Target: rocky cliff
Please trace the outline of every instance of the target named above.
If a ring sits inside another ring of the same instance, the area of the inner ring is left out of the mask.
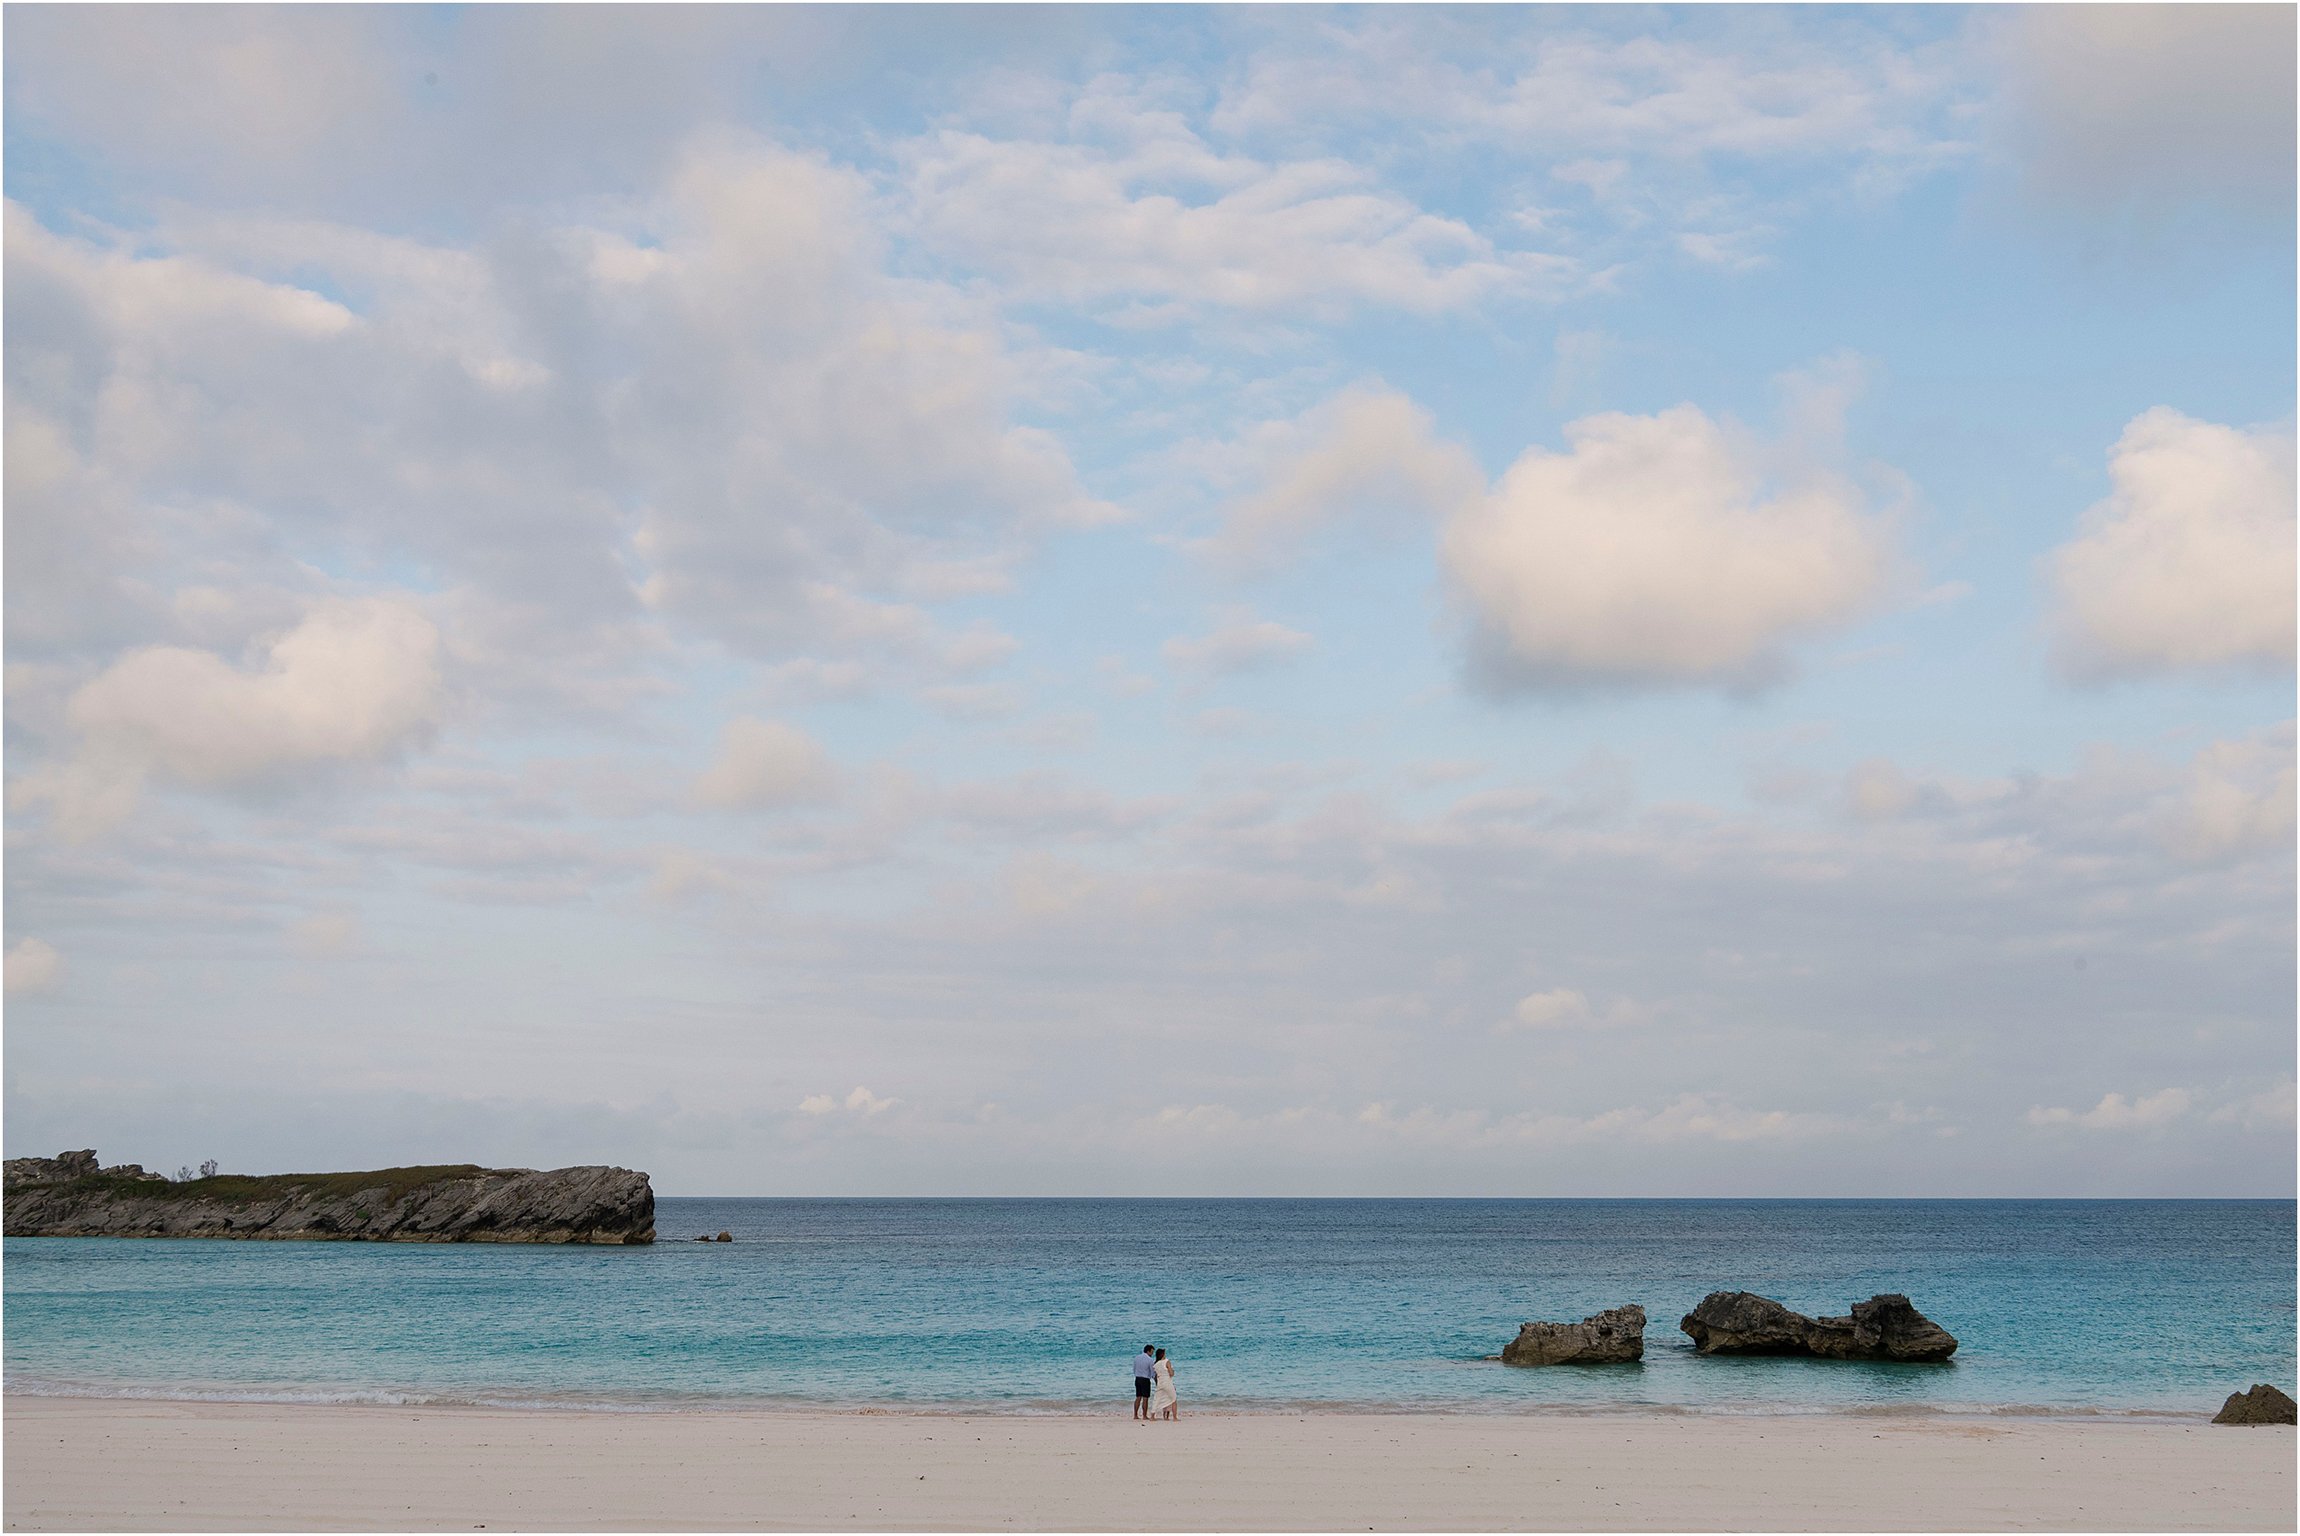
[[[0,1187],[7,1236],[92,1236],[455,1242],[642,1244],[654,1241],[654,1198],[646,1173],[598,1165],[551,1170],[491,1170],[469,1165],[398,1168],[368,1172],[255,1176],[219,1175],[175,1183],[130,1164],[101,1168],[93,1150],[6,1161]]]
[[[1947,1360],[1957,1348],[1957,1339],[1917,1311],[1906,1296],[1887,1294],[1854,1304],[1850,1317],[1812,1318],[1796,1313],[1774,1300],[1746,1292],[1713,1292],[1680,1323],[1701,1354],[1809,1355],[1823,1358],[1930,1362]]]

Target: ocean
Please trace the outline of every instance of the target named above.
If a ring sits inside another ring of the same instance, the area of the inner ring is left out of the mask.
[[[749,1406],[1125,1412],[1131,1355],[1146,1341],[1171,1350],[1186,1412],[1275,1410],[2129,1413],[2206,1414],[2255,1380],[2295,1385],[2295,1205],[2288,1201],[1309,1200],[854,1200],[662,1198],[653,1248],[9,1238],[1,1277],[6,1391],[293,1401],[462,1402],[628,1410]],[[1838,1315],[1875,1292],[1901,1291],[1962,1342],[1945,1366],[1696,1357],[1676,1323],[1707,1291],[1751,1289],[1809,1313]],[[1634,1301],[1650,1314],[1642,1365],[1524,1370],[1491,1361],[1525,1319],[1567,1320]],[[731,1245],[687,1240],[727,1229]]]

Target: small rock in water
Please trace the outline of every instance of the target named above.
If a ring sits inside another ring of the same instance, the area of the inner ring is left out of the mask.
[[[2231,1394],[2212,1423],[2232,1425],[2293,1424],[2300,1421],[2294,1399],[2271,1384],[2256,1384],[2245,1392]]]
[[[1529,1367],[1562,1364],[1632,1363],[1641,1360],[1646,1315],[1642,1307],[1634,1304],[1602,1311],[1576,1323],[1526,1322],[1515,1340],[1506,1345],[1499,1358],[1504,1364]]]
[[[1903,1294],[1882,1294],[1854,1304],[1849,1317],[1815,1319],[1794,1312],[1774,1300],[1746,1292],[1711,1292],[1680,1324],[1702,1354],[1810,1355],[1818,1358],[1934,1362],[1947,1360],[1958,1346],[1955,1337],[1922,1315]]]
[[[709,1242],[713,1240],[709,1234],[699,1234],[693,1240],[697,1242]]]
[[[722,1231],[716,1235],[715,1241],[723,1243],[730,1243],[734,1241],[732,1234],[728,1231]]]

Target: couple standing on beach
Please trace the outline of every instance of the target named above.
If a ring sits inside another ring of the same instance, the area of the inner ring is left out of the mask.
[[[1145,1422],[1156,1417],[1175,1421],[1179,1417],[1178,1399],[1174,1382],[1174,1367],[1165,1350],[1146,1343],[1133,1361],[1135,1394],[1134,1417]]]

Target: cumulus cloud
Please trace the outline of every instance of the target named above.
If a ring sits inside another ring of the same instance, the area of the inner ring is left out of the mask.
[[[1885,583],[1893,558],[1889,527],[1854,482],[1815,457],[1798,454],[1769,471],[1760,446],[1690,404],[1652,415],[1600,414],[1567,425],[1565,452],[1531,448],[1511,466],[1491,493],[1456,511],[1443,532],[1442,561],[1472,629],[1473,657],[1481,677],[1501,689],[1694,684],[1747,688],[1779,674],[1791,640],[1847,622],[1868,607]]]
[[[2166,1088],[2155,1093],[2132,1100],[2117,1092],[2106,1093],[2092,1109],[2079,1111],[2061,1107],[2031,1107],[2026,1118],[2029,1125],[2043,1127],[2072,1126],[2088,1130],[2121,1131],[2159,1129],[2188,1114],[2192,1101],[2191,1095],[2181,1088]]]
[[[1645,1012],[1627,998],[1617,998],[1603,1008],[1596,1005],[1580,990],[1562,987],[1530,993],[1517,1003],[1509,1019],[1501,1027],[1505,1030],[1558,1031],[1614,1028],[1642,1022]]]
[[[148,774],[199,789],[243,787],[330,765],[384,760],[426,737],[437,721],[442,702],[439,631],[411,599],[378,597],[328,600],[314,606],[297,626],[263,644],[252,665],[240,666],[211,652],[167,645],[142,648],[120,659],[73,693],[64,715],[78,743],[71,761],[39,768],[16,783],[18,801],[49,804],[69,835],[100,831],[128,815]]]
[[[2109,453],[2112,494],[2085,514],[2078,537],[2054,552],[2048,563],[2056,657],[2067,675],[2094,680],[2212,667],[2290,668],[2296,635],[2294,437],[2284,428],[2247,430],[2199,421],[2161,406],[2132,420]]]
[[[828,1094],[814,1094],[803,1098],[798,1105],[799,1112],[818,1117],[841,1113],[867,1117],[879,1115],[901,1103],[899,1099],[875,1095],[866,1087],[858,1085],[841,1099]]]
[[[837,792],[837,771],[827,752],[813,737],[785,722],[738,716],[725,726],[716,756],[692,787],[695,801],[702,806],[724,810],[765,810],[830,800]]]
[[[4,959],[4,985],[7,996],[35,994],[53,989],[61,979],[63,965],[60,953],[45,940],[27,936],[8,946]]]
[[[1872,605],[1896,565],[1891,520],[1837,460],[1842,413],[1860,384],[1857,363],[1839,358],[1786,378],[1786,430],[1770,444],[1687,404],[1650,416],[1605,413],[1568,424],[1566,452],[1530,447],[1489,490],[1469,453],[1436,437],[1429,414],[1395,390],[1351,389],[1291,421],[1266,425],[1233,450],[1257,465],[1258,488],[1227,506],[1223,528],[1205,547],[1232,566],[1264,565],[1322,523],[1375,510],[1402,510],[1439,522],[1442,563],[1470,628],[1474,673],[1497,689],[1690,684],[1750,688],[1780,675],[1793,640],[1846,623]]]
[[[855,173],[751,137],[709,134],[690,142],[650,196],[589,204],[557,225],[531,210],[519,236],[468,248],[306,220],[186,212],[132,241],[55,234],[12,205],[8,233],[11,446],[28,452],[11,476],[10,636],[71,635],[76,597],[135,611],[138,568],[187,557],[253,579],[308,580],[307,548],[424,565],[475,618],[458,636],[489,641],[475,677],[518,671],[563,690],[639,663],[663,625],[763,657],[892,658],[933,670],[968,643],[938,630],[933,605],[1004,588],[1016,558],[1045,532],[1115,515],[1081,488],[1065,451],[1046,430],[1014,419],[1033,383],[985,308],[950,285],[890,276],[866,181]],[[533,656],[585,657],[555,686]]]
[[[240,668],[209,652],[158,646],[131,653],[81,689],[68,707],[69,724],[94,744],[139,758],[193,785],[230,784],[260,777],[278,767],[380,757],[432,725],[439,706],[438,630],[415,604],[402,598],[336,600],[316,607],[296,628],[270,642],[258,667]]]
[[[947,292],[885,280],[861,177],[791,153],[739,141],[698,145],[657,211],[658,243],[603,232],[593,243],[590,270],[644,358],[646,387],[628,398],[643,472],[657,489],[636,546],[652,568],[647,599],[761,646],[790,648],[816,638],[834,648],[917,647],[918,619],[889,598],[932,599],[997,589],[1021,534],[1104,519],[1114,511],[1081,492],[1065,453],[1049,434],[1004,419],[1021,382],[1000,350]]]
[[[1257,620],[1240,613],[1201,636],[1177,636],[1163,643],[1162,654],[1176,665],[1212,675],[1228,675],[1262,668],[1303,655],[1315,644],[1311,635],[1268,619]]]

